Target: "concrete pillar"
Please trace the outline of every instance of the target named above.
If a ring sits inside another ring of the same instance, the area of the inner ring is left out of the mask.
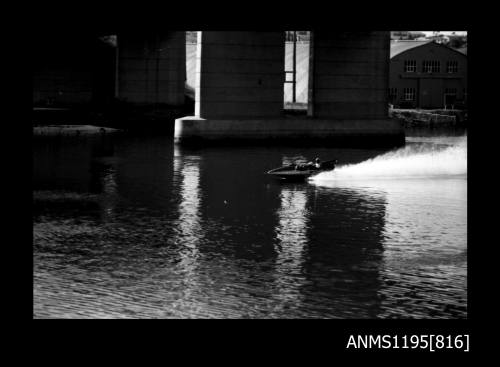
[[[38,107],[71,107],[91,103],[93,96],[93,65],[96,52],[95,48],[97,37],[81,37],[65,35],[51,35],[47,37],[35,37],[33,64],[33,105]]]
[[[283,114],[284,52],[284,32],[227,32],[205,31],[198,34],[195,115],[200,118],[211,119],[279,117]]]
[[[132,33],[118,33],[118,43],[116,97],[123,101],[141,105],[162,105],[179,106],[184,104],[184,92],[186,76],[185,41],[185,32],[153,32],[147,33],[136,32]]]
[[[388,117],[388,92],[390,45],[390,32],[369,31],[345,32],[333,31],[329,32],[315,31],[313,35],[313,39],[311,63],[312,78],[311,89],[312,115],[317,118],[340,119],[384,119]]]
[[[200,32],[198,36],[195,115],[176,119],[174,137],[176,142],[224,141],[266,141],[271,144],[279,140],[294,140],[304,144],[306,139],[315,140],[334,146],[404,145],[404,131],[397,121],[388,119],[389,32],[315,32],[311,49],[311,70],[309,98],[312,104],[306,116],[288,116],[284,114],[284,32]]]

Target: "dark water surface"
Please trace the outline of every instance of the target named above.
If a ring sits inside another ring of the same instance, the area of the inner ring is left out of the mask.
[[[259,147],[189,149],[177,146],[167,137],[133,137],[119,135],[111,136],[49,138],[33,137],[33,197],[34,317],[39,318],[345,318],[467,318],[467,195],[466,148],[463,137],[409,137],[405,149],[387,154],[380,150],[311,148]],[[337,158],[343,167],[304,183],[282,183],[266,176],[264,172],[292,159],[316,157]]]

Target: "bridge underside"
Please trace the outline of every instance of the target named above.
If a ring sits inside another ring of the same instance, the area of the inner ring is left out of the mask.
[[[285,45],[283,32],[248,32],[204,31],[198,33],[197,42],[194,115],[175,120],[174,136],[177,142],[202,141],[228,141],[301,140],[305,139],[322,140],[328,143],[367,141],[384,144],[404,144],[404,131],[398,123],[388,118],[388,106],[389,32],[312,32],[309,59],[308,108],[306,116],[286,116],[284,109]],[[75,38],[40,40],[36,48],[33,97],[34,107],[70,107],[82,105],[103,106],[107,108],[111,105],[120,109],[120,118],[127,117],[130,105],[140,111],[148,111],[144,107],[157,111],[163,108],[179,111],[167,116],[180,116],[185,105],[186,59],[186,34],[180,31],[119,33],[114,45],[92,35]],[[166,118],[161,124],[169,125]]]
[[[33,106],[38,107],[72,107],[91,104],[103,105],[110,103],[114,95],[115,55],[115,50],[107,43],[102,41],[96,36],[77,36],[61,34],[57,36],[36,38],[34,43],[33,72]]]
[[[185,32],[141,33],[119,33],[118,42],[116,96],[119,100],[139,105],[152,105],[181,106],[184,102],[184,92],[186,76],[185,37]]]
[[[283,32],[199,32],[197,50],[196,91],[195,115],[176,119],[174,136],[177,142],[268,140],[318,140],[336,145],[357,142],[365,146],[368,140],[375,145],[404,145],[404,132],[399,123],[388,118],[388,104],[389,32],[314,32],[311,38],[309,78],[309,103],[307,116],[286,116],[283,109],[284,57]]]

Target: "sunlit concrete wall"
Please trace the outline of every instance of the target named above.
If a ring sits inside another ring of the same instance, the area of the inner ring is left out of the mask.
[[[186,76],[185,32],[153,32],[149,33],[136,32],[132,33],[118,33],[118,60],[116,94],[117,98],[123,101],[138,104],[163,104],[176,106],[184,104],[184,91]]]
[[[322,118],[347,119],[382,119],[388,117],[388,93],[390,33],[386,31],[331,32],[313,31],[313,48],[312,63],[313,76],[309,86],[312,90],[313,111],[312,116]]]
[[[196,77],[195,85],[196,89],[195,115],[202,118],[244,118],[277,117],[283,114],[284,53],[284,37],[283,32],[227,32],[204,31],[198,34]]]

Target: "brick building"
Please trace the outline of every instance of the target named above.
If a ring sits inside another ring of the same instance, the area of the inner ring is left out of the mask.
[[[399,108],[422,108],[426,109],[439,108],[467,108],[467,56],[449,47],[429,41],[400,41],[391,41],[390,61],[389,99],[390,103]]]

